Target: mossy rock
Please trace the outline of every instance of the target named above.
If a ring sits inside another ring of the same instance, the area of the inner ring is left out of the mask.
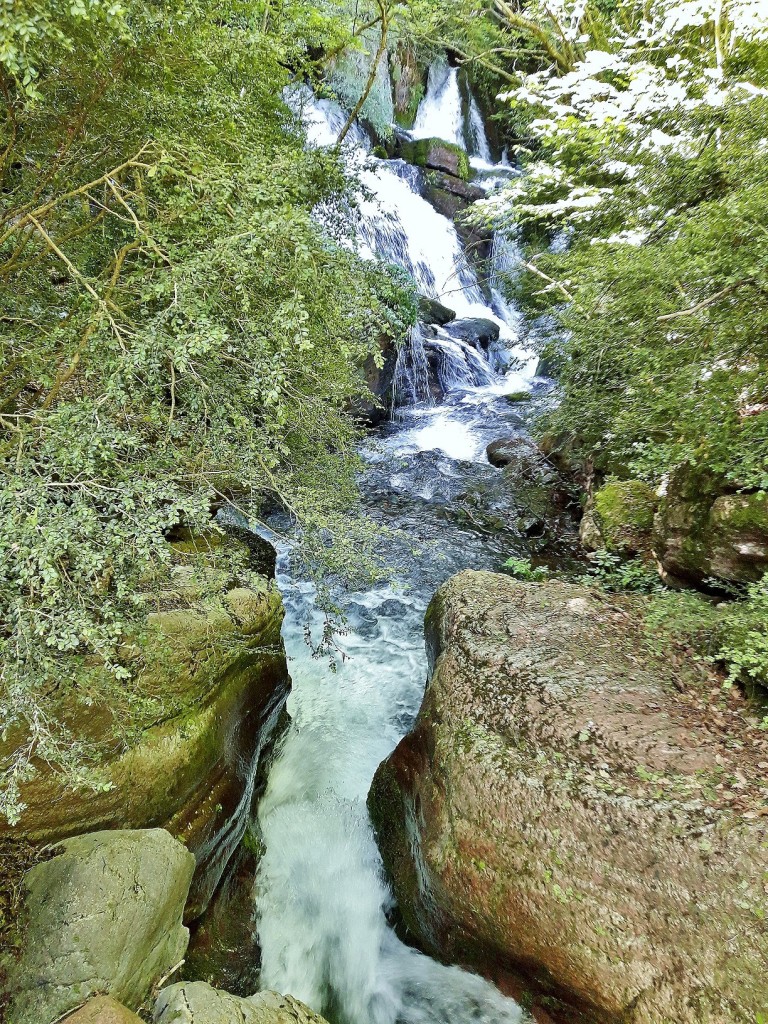
[[[162,607],[150,613],[126,644],[127,658],[136,668],[130,700],[104,667],[73,656],[61,669],[73,684],[63,689],[54,710],[78,742],[98,752],[103,785],[98,791],[72,788],[50,765],[39,763],[36,774],[21,786],[21,796],[26,806],[16,827],[0,821],[0,839],[9,834],[37,843],[54,843],[79,833],[108,828],[165,828],[197,856],[197,869],[186,914],[191,921],[204,910],[244,832],[251,809],[251,797],[260,755],[285,703],[290,685],[281,633],[284,611],[280,594],[268,578],[249,572],[234,581],[227,570],[206,566],[206,558],[194,558],[194,578],[163,592],[177,599],[183,589],[186,607]],[[25,738],[19,730],[9,732],[0,742],[0,757],[10,755]],[[194,557],[200,545],[196,538],[181,538],[186,558]],[[224,543],[238,556],[248,552],[239,542],[223,536]],[[98,704],[82,701],[80,694],[101,693]],[[112,704],[102,695],[115,691]]]
[[[651,486],[641,480],[610,480],[594,494],[594,514],[607,550],[622,554],[639,554],[648,552],[655,514],[658,504],[658,497]]]
[[[557,581],[525,583],[487,572],[463,572],[442,585],[427,611],[424,630],[431,674],[415,725],[376,772],[367,802],[383,859],[411,942],[445,962],[457,963],[497,979],[524,973],[539,1006],[568,1006],[555,1019],[581,1024],[715,1024],[741,1024],[758,1020],[765,1004],[765,960],[768,942],[762,911],[768,855],[762,821],[764,772],[751,748],[755,722],[740,701],[728,719],[728,734],[714,735],[709,711],[694,712],[688,682],[720,692],[717,677],[672,663],[645,646],[640,621],[645,602]],[[743,784],[743,807],[711,782],[735,777]]]
[[[695,583],[709,585],[707,581],[721,581],[726,584],[756,582],[768,569],[768,491],[759,490],[748,493],[728,493],[725,482],[697,475],[688,470],[680,470],[673,475],[655,521],[654,544],[664,568],[669,574]]]
[[[58,1019],[95,995],[107,994],[134,1010],[141,1007],[154,986],[182,961],[188,944],[188,933],[181,921],[196,859],[164,829],[109,830],[71,838],[54,850],[54,857],[33,867],[25,876],[26,948],[11,970],[8,985],[12,1000],[7,1024],[40,1024]]]
[[[458,145],[436,138],[430,138],[401,142],[401,154],[404,159],[417,166],[425,167],[444,172],[465,181],[469,180],[472,173],[467,153]]]
[[[393,100],[395,121],[398,126],[407,130],[413,127],[421,100],[425,94],[426,74],[420,66],[416,55],[411,47],[401,43],[391,57],[391,74],[393,86]]]

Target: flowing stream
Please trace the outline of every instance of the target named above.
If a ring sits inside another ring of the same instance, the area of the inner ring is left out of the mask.
[[[402,943],[387,921],[391,902],[366,809],[366,797],[374,772],[412,723],[421,701],[426,674],[422,625],[426,605],[440,583],[462,567],[497,568],[506,556],[525,553],[525,542],[517,533],[479,529],[467,512],[467,492],[494,477],[483,451],[490,440],[522,431],[522,419],[504,395],[531,386],[532,363],[517,347],[517,315],[494,290],[489,301],[463,254],[453,225],[421,198],[416,170],[400,162],[368,160],[362,131],[351,132],[350,160],[360,159],[360,173],[375,198],[364,204],[359,227],[361,249],[399,263],[413,274],[422,292],[444,302],[464,317],[481,316],[500,324],[501,338],[495,353],[484,352],[442,330],[414,331],[398,370],[399,415],[366,443],[363,491],[371,518],[400,531],[387,553],[399,583],[341,597],[350,623],[333,670],[326,659],[314,660],[304,637],[307,621],[319,636],[323,623],[311,584],[292,575],[289,545],[279,551],[278,580],[287,608],[284,635],[294,687],[288,704],[292,722],[272,766],[258,815],[265,848],[254,893],[262,953],[261,985],[297,996],[337,1024],[512,1024],[526,1015],[487,981],[457,968],[444,966]],[[436,67],[418,116],[416,131],[464,142],[455,72]],[[303,94],[301,98],[311,145],[331,143],[346,115],[333,104]],[[424,381],[426,343],[440,351],[439,378],[445,398],[434,402]],[[488,160],[487,141],[476,145],[477,157]],[[471,119],[483,123],[476,106]],[[475,139],[486,136],[475,123]]]

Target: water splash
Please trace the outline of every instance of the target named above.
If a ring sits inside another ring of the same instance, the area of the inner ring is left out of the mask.
[[[333,673],[326,664],[313,659],[304,639],[304,618],[310,613],[315,629],[321,629],[321,615],[311,610],[312,589],[289,578],[283,551],[278,579],[288,609],[284,631],[294,688],[288,705],[293,721],[270,775],[267,790],[258,810],[265,847],[255,889],[262,953],[261,986],[292,994],[340,1024],[519,1024],[522,1011],[484,980],[459,969],[446,967],[405,946],[389,928],[386,916],[391,900],[382,878],[380,859],[367,815],[365,798],[375,769],[409,726],[420,700],[426,668],[421,629],[424,595],[406,595],[386,587],[349,597],[347,604],[351,632],[341,640],[346,653]]]
[[[430,369],[426,352],[424,332],[421,325],[417,324],[409,333],[408,337],[398,353],[393,382],[393,403],[394,407],[422,404],[433,405],[434,399],[430,385]]]

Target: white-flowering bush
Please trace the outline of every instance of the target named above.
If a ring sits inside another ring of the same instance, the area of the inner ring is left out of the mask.
[[[544,69],[521,77],[519,85],[502,95],[504,102],[530,112],[529,133],[539,151],[531,175],[488,200],[484,211],[491,221],[589,221],[598,205],[612,195],[612,182],[636,177],[649,158],[668,152],[694,156],[701,143],[699,118],[696,129],[686,128],[686,116],[707,107],[714,113],[727,105],[749,103],[768,94],[767,89],[742,77],[736,56],[741,48],[768,41],[768,0],[655,0],[648,6],[632,0],[618,0],[617,16],[603,33],[595,31],[595,20],[585,0],[558,0],[556,4],[532,5],[526,14],[555,24],[574,61],[566,71],[554,60]],[[601,149],[601,159],[578,162],[579,149]],[[545,180],[556,189],[541,190]]]

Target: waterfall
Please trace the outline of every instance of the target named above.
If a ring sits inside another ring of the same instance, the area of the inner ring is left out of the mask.
[[[294,995],[338,1024],[519,1024],[525,1018],[520,1008],[485,980],[455,967],[446,967],[403,944],[386,921],[392,903],[364,802],[374,772],[412,722],[423,692],[426,667],[422,631],[424,609],[442,574],[450,571],[442,546],[436,563],[414,562],[407,591],[385,587],[340,597],[348,615],[349,631],[339,640],[344,652],[331,666],[313,657],[305,635],[322,636],[325,616],[316,604],[313,584],[290,575],[290,549],[281,546],[277,579],[287,607],[283,631],[294,687],[288,704],[292,722],[279,748],[258,813],[264,847],[254,891],[262,957],[261,985]],[[415,326],[397,357],[394,385],[404,420],[387,450],[372,457],[396,474],[427,464],[435,467],[436,479],[413,485],[415,504],[397,531],[406,539],[403,560],[420,557],[418,504],[436,488],[461,487],[460,461],[484,460],[485,447],[497,429],[489,412],[495,401],[510,409],[499,395],[527,386],[524,377],[497,373],[486,351],[470,343],[471,327]],[[448,305],[461,318],[489,318],[499,325],[501,348],[518,343],[512,316],[495,300],[490,308],[473,270],[466,260],[454,224],[423,199],[421,172],[401,161],[373,159],[366,135],[355,125],[344,147],[344,160],[368,191],[354,212],[355,245],[362,256],[393,262],[409,272],[421,293]],[[421,128],[463,144],[457,72],[442,65],[431,70],[429,101],[422,113]],[[316,100],[305,86],[294,87],[286,99],[304,121],[310,146],[333,145],[347,114],[334,102]],[[488,541],[484,536],[475,547],[461,519],[449,555],[456,567],[487,565]],[[417,454],[442,453],[426,463]],[[475,134],[479,154],[484,135]]]
[[[393,406],[410,406],[421,404],[433,405],[434,401],[430,386],[430,376],[423,329],[418,323],[410,332],[398,355],[394,374],[393,391]]]
[[[437,60],[431,66],[429,71],[427,91],[419,106],[414,126],[410,134],[417,139],[435,137],[466,148],[463,129],[462,105],[458,79],[458,69],[450,67],[444,60]]]
[[[474,95],[470,93],[469,102],[469,145],[468,150],[471,157],[476,157],[482,164],[492,166],[492,156],[481,111]]]

